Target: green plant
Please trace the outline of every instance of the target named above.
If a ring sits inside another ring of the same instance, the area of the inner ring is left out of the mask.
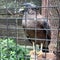
[[[25,55],[28,54],[29,50],[22,47],[21,45],[17,44],[16,43],[14,40],[15,39],[6,38],[8,39],[1,39],[0,37],[0,59],[3,60],[24,60]],[[28,58],[27,60],[29,60]]]

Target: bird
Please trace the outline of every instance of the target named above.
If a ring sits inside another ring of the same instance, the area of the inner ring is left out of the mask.
[[[48,19],[40,14],[38,11],[38,8],[35,8],[38,6],[30,4],[28,4],[30,3],[26,4],[26,8],[22,9],[23,13],[25,14],[23,14],[22,23],[23,28],[25,28],[25,31],[27,38],[32,38],[28,40],[33,44],[34,41],[35,45],[38,44],[40,46],[42,43],[43,45],[42,49],[43,47],[42,51],[44,52],[48,52],[49,48],[48,50],[48,47],[50,43],[51,37],[51,33],[50,26],[48,22]],[[24,5],[25,5],[25,4],[24,3]],[[20,9],[20,11],[21,11],[21,10]],[[23,10],[24,10],[25,11],[23,11]]]

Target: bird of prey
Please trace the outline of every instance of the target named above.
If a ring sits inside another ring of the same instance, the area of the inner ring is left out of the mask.
[[[27,38],[31,38],[29,40],[31,43],[36,42],[34,43],[40,45],[42,42],[43,46],[43,51],[47,51],[45,52],[49,51],[47,50],[48,48],[49,42],[50,44],[51,34],[50,27],[48,21],[49,20],[40,14],[39,13],[37,7],[36,9],[36,5],[33,5],[28,3],[27,5],[26,3],[26,9],[25,7],[23,17],[22,21],[22,25],[24,29],[25,27],[25,31]],[[22,10],[23,10],[23,9],[22,8]]]

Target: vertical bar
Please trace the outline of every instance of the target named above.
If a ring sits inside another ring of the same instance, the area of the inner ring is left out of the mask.
[[[45,5],[43,11],[44,9],[44,13],[46,14],[44,14],[48,22],[48,2],[47,1],[49,0],[45,0],[45,4],[43,5]],[[46,46],[44,47],[47,47],[47,27],[46,30]],[[45,49],[45,60],[46,60],[46,50],[48,49]]]
[[[28,8],[26,7],[25,6],[25,10],[23,15],[26,15],[24,16],[25,18],[25,27],[26,25],[25,30],[24,29],[25,33],[27,31],[26,27],[27,27],[27,20],[28,16],[27,12]],[[25,49],[25,53],[26,51],[26,43],[25,43],[27,40],[25,37],[24,41]],[[25,0],[25,4],[27,1],[28,0]],[[24,58],[26,60],[25,55]]]
[[[59,42],[60,38],[59,39],[60,28],[60,16],[59,11],[58,9],[57,14],[58,12],[59,23],[58,30],[57,41],[57,50],[56,54],[57,52],[56,57],[57,57],[56,60],[60,60],[60,56],[59,58],[60,54],[60,47],[59,49],[60,45],[59,47],[60,40]],[[59,9],[59,4],[59,0],[58,1],[58,7],[57,8]]]
[[[16,14],[17,10],[17,0],[14,1],[15,7],[14,6],[15,12],[15,17],[16,17],[15,21],[16,25],[15,23],[15,27],[16,39],[16,60],[18,60],[17,53],[17,47],[18,35],[18,22]]]
[[[9,25],[8,20],[8,16],[7,12],[8,14],[7,10],[8,12],[8,7],[7,2],[8,4],[7,0],[6,1],[6,27],[7,29],[6,30],[7,34],[6,32],[7,42],[7,50],[9,49],[9,44],[8,33],[9,35],[8,28]],[[9,53],[7,53],[8,59],[9,60],[9,55],[10,57],[9,52],[8,50],[7,52]]]
[[[37,38],[37,28],[36,24],[38,23],[35,24],[35,30],[34,28],[35,32],[35,39],[34,37],[35,41],[35,60],[37,60],[36,48],[36,44]],[[36,22],[37,22],[37,9],[36,10],[35,14]],[[38,7],[36,5],[36,8]]]

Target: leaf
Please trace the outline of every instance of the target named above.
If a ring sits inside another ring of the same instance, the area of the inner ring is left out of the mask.
[[[0,50],[1,58],[0,59],[3,60],[9,60],[7,59],[12,60],[16,60],[17,58],[16,57],[17,55],[18,59],[24,60],[24,56],[28,53],[29,50],[26,48],[26,49],[20,45],[18,43],[16,46],[16,43],[14,39],[6,38],[8,39],[1,39],[0,37],[0,47],[1,45]]]

